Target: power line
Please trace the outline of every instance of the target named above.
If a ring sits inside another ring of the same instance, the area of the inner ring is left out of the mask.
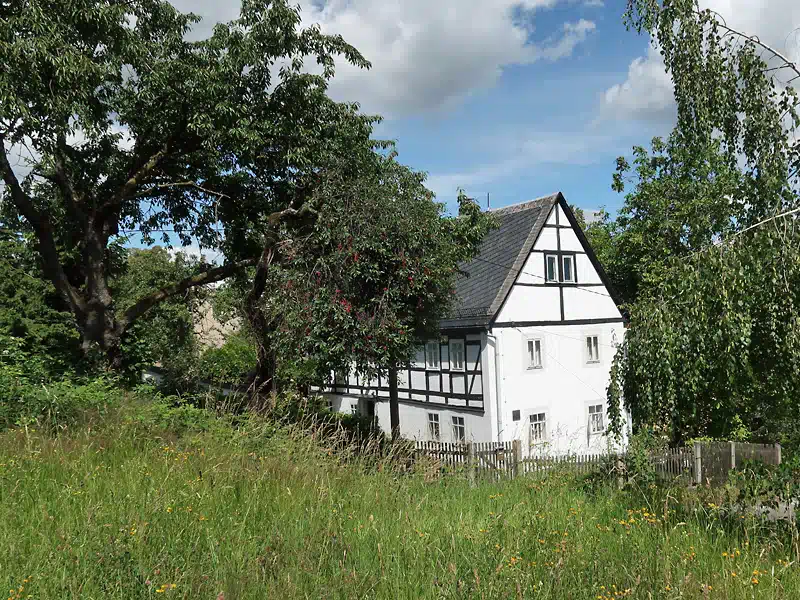
[[[562,334],[549,331],[536,327],[530,327],[531,330],[538,332],[545,335],[553,335],[576,341],[582,344],[585,340]],[[617,346],[603,343],[599,345],[616,350]],[[525,335],[522,331],[515,327],[519,331]],[[561,325],[557,326],[561,328]]]

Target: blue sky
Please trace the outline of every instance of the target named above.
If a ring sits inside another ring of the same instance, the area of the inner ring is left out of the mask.
[[[401,162],[429,174],[427,185],[452,211],[459,186],[484,205],[489,192],[492,207],[500,207],[562,190],[570,203],[590,211],[603,207],[614,214],[624,199],[609,188],[617,156],[630,155],[633,145],[648,145],[654,135],[668,135],[675,120],[672,85],[660,57],[647,37],[626,30],[621,20],[627,0],[297,0],[303,26],[317,25],[325,33],[341,35],[373,64],[368,72],[339,61],[328,92],[337,100],[359,102],[365,112],[384,116],[375,137],[396,140]],[[800,0],[699,0],[701,7],[717,11],[731,27],[755,36],[795,61],[800,61]],[[241,0],[170,0],[178,9],[202,16],[191,36],[207,36],[216,23],[238,18]]]
[[[586,208],[617,208],[623,199],[609,188],[616,157],[628,153],[634,144],[647,144],[653,135],[665,135],[672,127],[668,120],[644,119],[621,119],[604,109],[604,92],[625,79],[629,64],[647,52],[648,39],[625,30],[621,20],[622,7],[590,7],[575,3],[541,12],[536,19],[537,32],[556,31],[562,22],[593,19],[597,29],[567,58],[505,68],[493,87],[474,92],[454,106],[389,119],[378,132],[398,141],[401,160],[430,174],[429,183],[441,201],[454,202],[458,185],[485,204],[488,192],[492,206],[497,207],[560,190],[573,203]]]
[[[429,175],[428,185],[441,201],[454,208],[458,186],[485,204],[488,191],[494,208],[562,190],[571,203],[591,210],[604,206],[613,212],[623,200],[609,189],[617,155],[629,153],[634,144],[648,144],[653,135],[668,133],[671,127],[671,88],[655,52],[648,53],[649,38],[627,31],[621,21],[626,0],[350,0],[299,0],[304,25],[317,24],[327,33],[339,33],[362,52],[373,66],[367,73],[340,63],[329,92],[336,99],[360,102],[364,111],[385,116],[375,136],[395,140],[401,161]],[[625,109],[626,100],[610,103],[606,97],[610,89],[627,83],[632,63],[638,60],[655,67],[656,110]],[[204,16],[196,35],[203,35],[216,21],[236,18],[239,3],[210,0],[172,0],[178,7]]]
[[[459,186],[485,204],[488,191],[494,208],[562,190],[570,203],[589,210],[604,207],[613,214],[624,200],[610,188],[616,157],[630,154],[634,144],[647,146],[654,135],[668,135],[674,122],[674,100],[671,82],[649,38],[626,30],[621,20],[627,0],[298,0],[304,27],[316,23],[324,33],[340,34],[373,63],[368,72],[340,63],[329,93],[338,100],[359,101],[364,111],[385,116],[375,136],[396,141],[401,162],[428,173],[428,186],[452,211]],[[718,11],[733,28],[755,35],[793,59],[800,60],[800,0],[699,0],[701,7]],[[237,18],[240,0],[171,0],[177,7],[203,16],[194,35],[205,35],[217,21]]]

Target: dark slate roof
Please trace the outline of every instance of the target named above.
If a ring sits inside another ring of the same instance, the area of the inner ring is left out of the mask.
[[[534,200],[490,211],[498,220],[498,227],[487,234],[481,246],[478,256],[470,262],[458,266],[466,275],[459,279],[456,289],[457,302],[449,318],[441,322],[442,328],[486,325],[499,310],[549,215],[550,210],[560,197],[560,192]]]

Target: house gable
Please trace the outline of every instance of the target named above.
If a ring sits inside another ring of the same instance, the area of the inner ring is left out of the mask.
[[[523,248],[522,265],[515,273],[515,277],[491,323],[492,327],[620,322],[624,320],[608,278],[576,220],[563,195],[559,192],[532,244]],[[548,273],[548,260],[552,262]]]

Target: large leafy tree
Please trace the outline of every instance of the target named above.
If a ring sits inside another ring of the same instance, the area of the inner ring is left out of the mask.
[[[700,10],[692,0],[628,0],[628,25],[651,34],[658,45],[674,84],[678,118],[675,129],[666,141],[654,140],[651,152],[637,147],[631,176],[628,162],[620,158],[614,185],[621,192],[627,183],[634,186],[617,221],[607,224],[617,262],[612,265],[630,303],[631,324],[623,350],[616,358],[609,395],[612,412],[619,414],[623,397],[637,426],[662,425],[675,444],[700,434],[720,437],[751,435],[773,440],[796,429],[800,382],[800,321],[798,317],[800,250],[798,179],[800,146],[796,140],[798,98],[790,81],[800,79],[798,67],[756,38],[729,28],[718,14]]]
[[[85,350],[98,346],[115,366],[121,363],[121,340],[131,326],[151,307],[194,286],[220,280],[257,261],[270,227],[296,217],[316,182],[312,175],[334,157],[372,152],[372,118],[358,114],[356,106],[332,102],[325,93],[336,55],[360,67],[369,67],[363,56],[337,36],[323,35],[316,26],[301,30],[299,13],[285,0],[250,0],[243,2],[240,19],[216,26],[210,38],[188,42],[185,37],[197,17],[180,13],[164,0],[19,0],[0,4],[0,170],[4,200],[36,240],[43,270],[75,319]],[[116,240],[134,229],[148,241],[174,233],[181,242],[222,248],[228,261],[220,266],[204,268],[119,307],[110,284],[114,263],[111,248]],[[305,72],[306,60],[318,62],[320,75]]]
[[[306,204],[304,215],[275,229],[269,245],[269,256],[259,264],[256,280],[261,279],[259,287],[270,292],[255,298],[248,280],[242,286],[251,292],[232,295],[245,298],[239,309],[259,345],[259,376],[254,383],[255,388],[275,389],[275,383],[307,384],[324,382],[334,371],[355,371],[366,377],[391,371],[394,366],[407,360],[422,340],[438,334],[438,323],[451,307],[459,263],[473,258],[486,231],[492,226],[491,217],[463,194],[459,198],[459,215],[447,216],[444,208],[424,186],[424,176],[399,163],[394,154],[373,153],[360,161],[354,173],[352,159],[319,174],[316,187]]]

